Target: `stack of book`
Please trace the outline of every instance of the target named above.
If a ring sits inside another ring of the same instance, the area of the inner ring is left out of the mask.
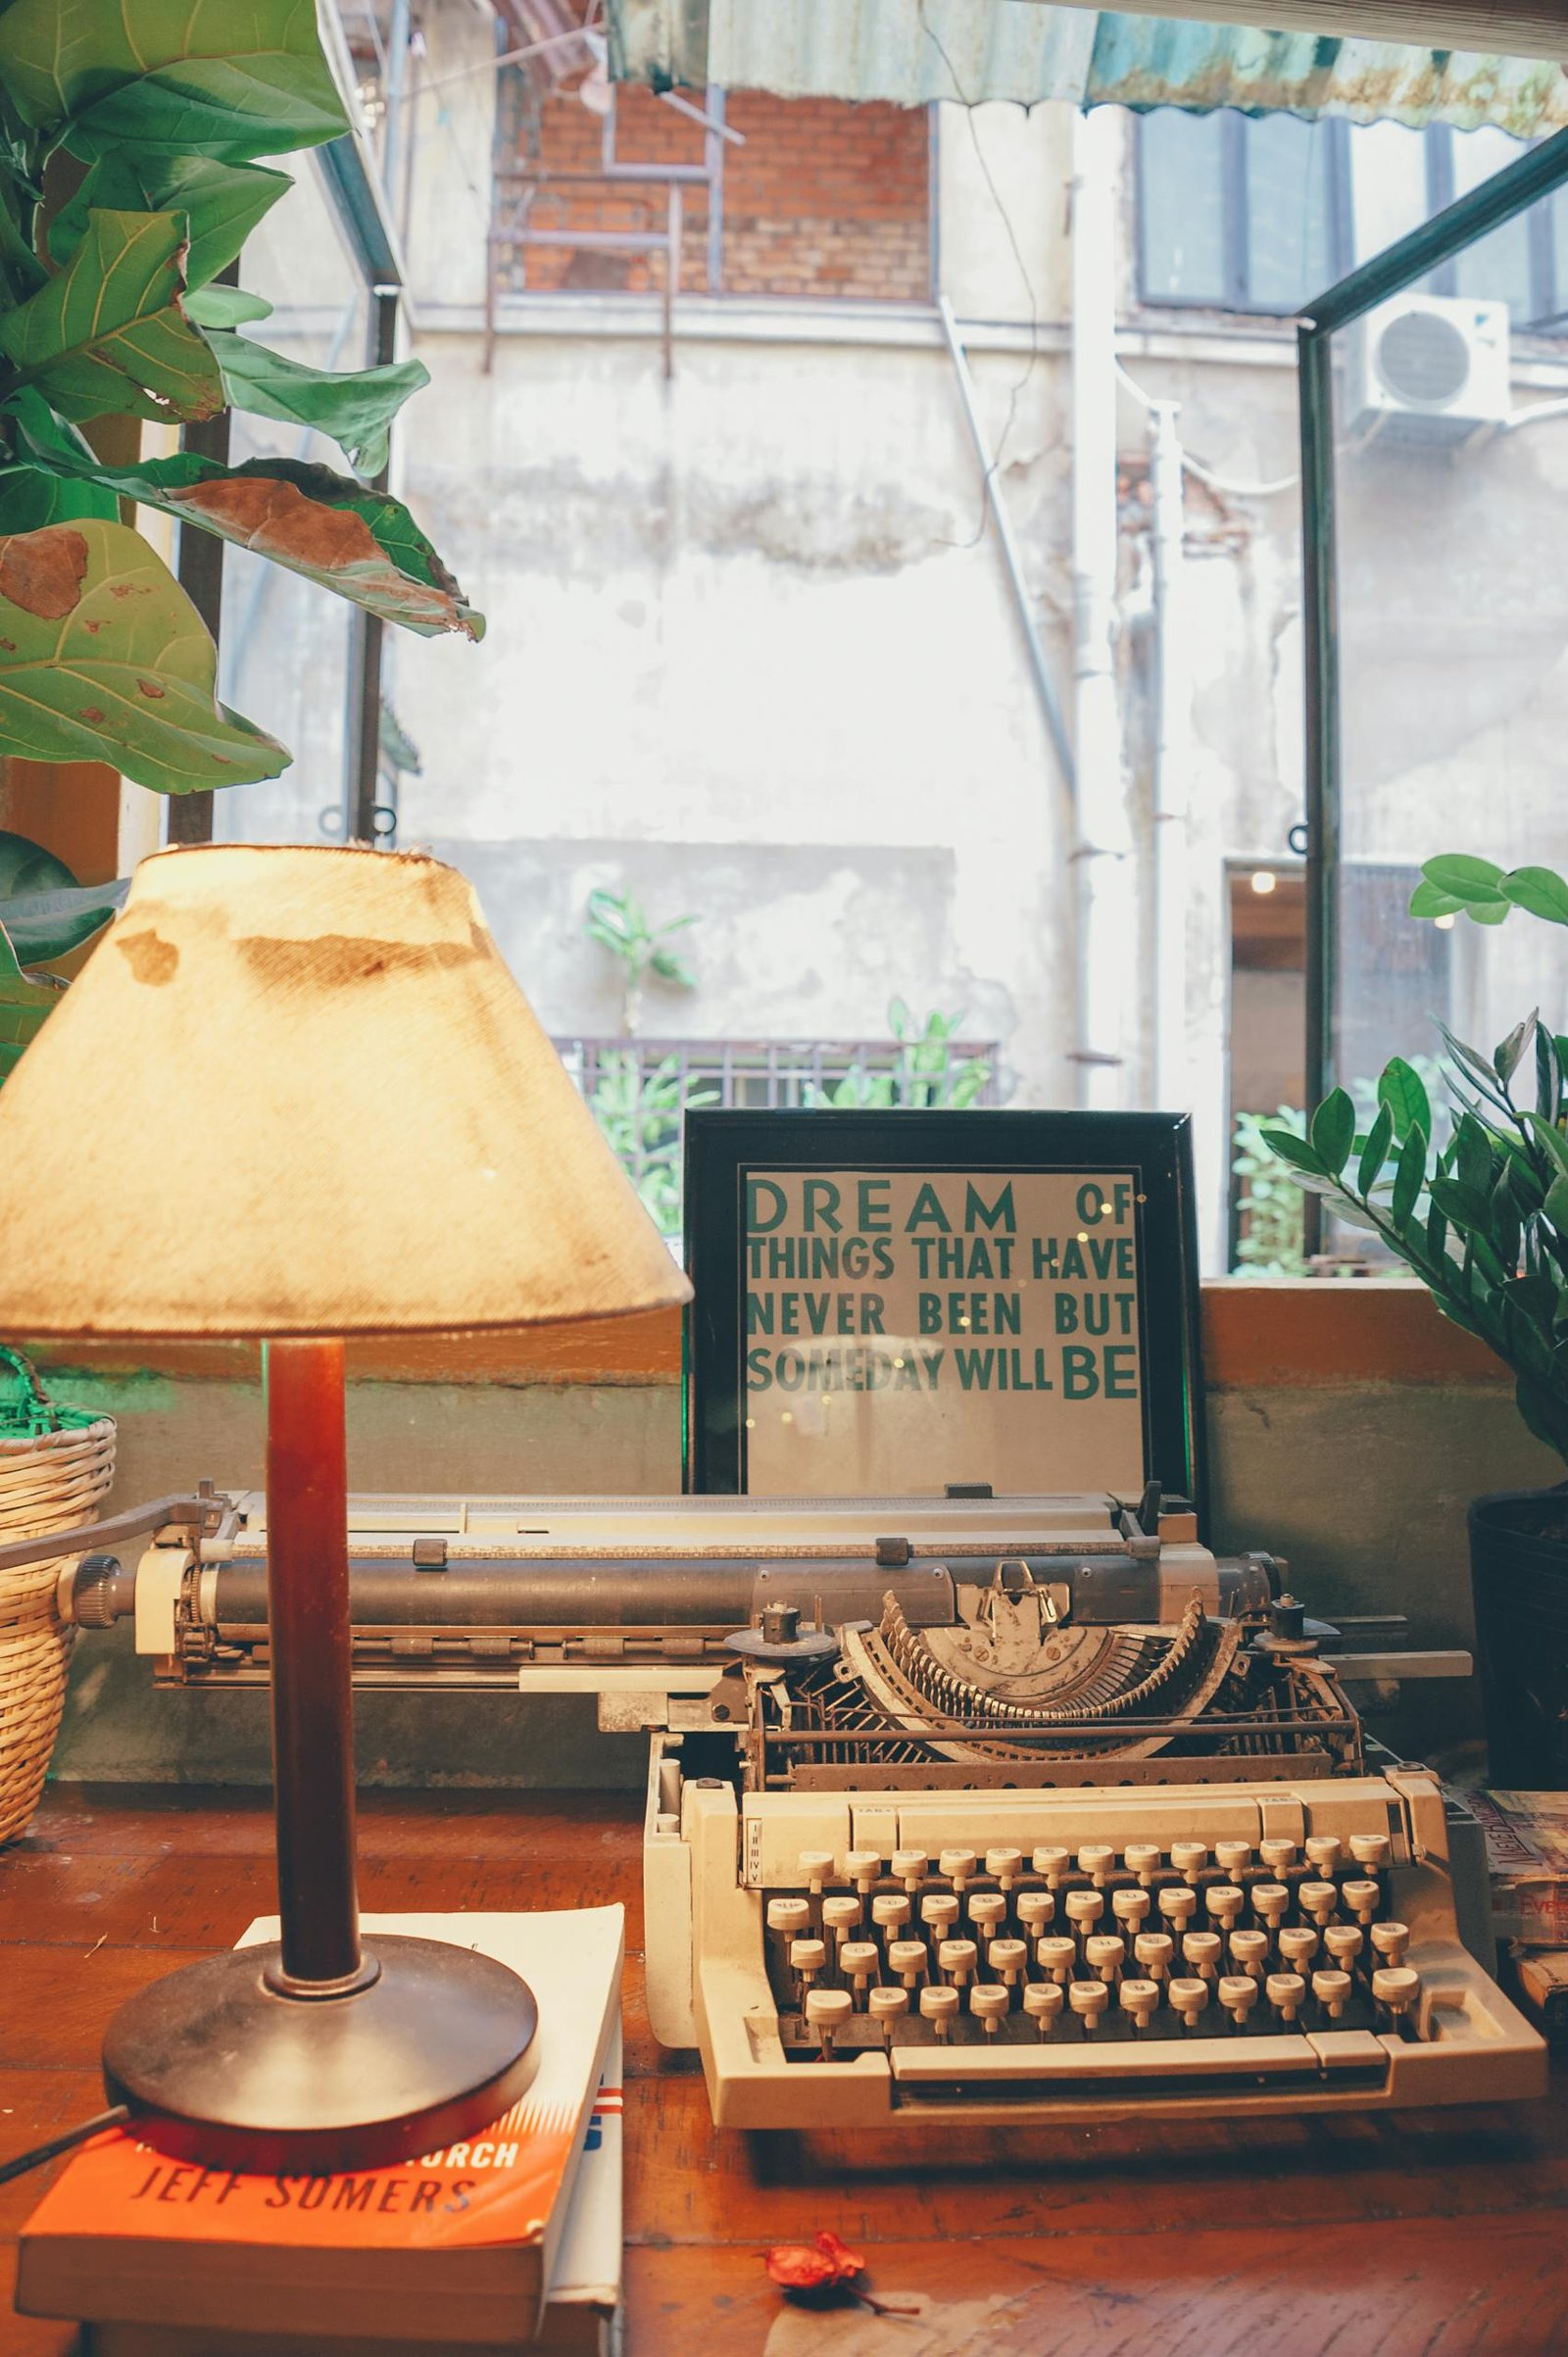
[[[121,2130],[96,2137],[73,2158],[25,2225],[19,2259],[17,2306],[24,2313],[81,2322],[87,2357],[427,2357],[461,2348],[466,2357],[516,2357],[519,2345],[566,2357],[605,2357],[614,2347],[621,2262],[621,2077],[618,1997],[623,1948],[623,1910],[613,1907],[558,1914],[368,1917],[364,1929],[460,1940],[514,1966],[531,1985],[540,2008],[541,2066],[525,2097],[480,2136],[395,2166],[324,2177],[256,2177],[171,2161]],[[241,1944],[276,1937],[275,1920],[252,1925]]]

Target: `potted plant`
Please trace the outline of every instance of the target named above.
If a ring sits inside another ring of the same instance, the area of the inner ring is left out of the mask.
[[[1317,1107],[1305,1138],[1275,1127],[1261,1134],[1301,1185],[1320,1194],[1338,1218],[1374,1232],[1426,1284],[1443,1315],[1487,1343],[1513,1372],[1519,1409],[1530,1431],[1568,1460],[1568,1039],[1532,1011],[1488,1055],[1444,1032],[1446,1085],[1454,1103],[1441,1141],[1427,1088],[1408,1062],[1396,1057],[1380,1076],[1375,1115],[1361,1133],[1349,1095],[1337,1088]],[[1473,1502],[1470,1529],[1478,1660],[1494,1783],[1545,1790],[1568,1785],[1568,1487],[1567,1483],[1541,1492],[1497,1494]],[[1418,918],[1460,917],[1494,926],[1518,910],[1550,924],[1568,925],[1568,882],[1549,868],[1530,865],[1509,871],[1477,857],[1449,855],[1428,861],[1410,907]]]

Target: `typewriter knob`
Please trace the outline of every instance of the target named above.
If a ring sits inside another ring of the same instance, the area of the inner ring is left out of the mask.
[[[1134,1948],[1135,1958],[1143,1969],[1145,1977],[1157,1983],[1166,1975],[1174,1958],[1174,1942],[1168,1935],[1163,1933],[1141,1933],[1135,1938]]]
[[[1189,1879],[1201,1872],[1207,1862],[1208,1852],[1206,1845],[1196,1841],[1178,1841],[1171,1844],[1170,1859],[1173,1870]]]
[[[845,1941],[839,1952],[839,1970],[850,1978],[857,1999],[861,2000],[880,1964],[880,1954],[873,1941]]]
[[[971,1892],[967,1904],[968,1917],[979,1938],[989,1942],[1005,1920],[1007,1899],[1001,1893]]]
[[[893,1940],[888,1949],[888,1969],[898,1974],[906,1992],[912,1991],[923,1979],[927,1963],[927,1950],[923,1940]]]
[[[1381,1887],[1372,1880],[1349,1880],[1340,1887],[1344,1901],[1363,1928],[1369,1926],[1375,1917],[1382,1902]]]
[[[1058,1845],[1041,1845],[1033,1849],[1032,1860],[1034,1871],[1044,1876],[1051,1891],[1055,1891],[1059,1887],[1061,1878],[1069,1866],[1070,1856],[1066,1848]]]
[[[1185,1928],[1196,1912],[1198,1901],[1196,1892],[1186,1886],[1167,1886],[1157,1892],[1157,1903],[1160,1914],[1179,1929]]]
[[[1305,1967],[1318,1952],[1319,1937],[1316,1930],[1299,1926],[1288,1926],[1281,1929],[1278,1938],[1279,1952],[1283,1962],[1298,1970]]]
[[[1132,2016],[1136,2029],[1143,2030],[1148,2027],[1157,2009],[1159,1998],[1158,1983],[1149,1979],[1124,1979],[1120,1985],[1119,2001],[1122,2008]]]
[[[1341,1868],[1345,1861],[1344,1845],[1338,1836],[1308,1836],[1304,1843],[1304,1849],[1307,1860],[1326,1879],[1332,1878]]]
[[[1349,1970],[1362,1949],[1364,1937],[1362,1931],[1357,1926],[1335,1923],[1325,1927],[1323,1935],[1324,1948],[1337,1967]]]
[[[1117,1890],[1111,1896],[1112,1915],[1131,1932],[1135,1932],[1147,1919],[1152,1907],[1151,1893],[1143,1888]]]
[[[1209,1888],[1204,1894],[1205,1908],[1210,1917],[1218,1921],[1222,1929],[1227,1932],[1233,1928],[1245,1904],[1245,1895],[1242,1890],[1232,1885],[1218,1885]]]
[[[1051,1891],[1031,1891],[1020,1893],[1016,1901],[1016,1915],[1021,1928],[1027,1936],[1040,1937],[1045,1926],[1054,1917],[1055,1901]]]
[[[825,1883],[835,1877],[835,1853],[810,1850],[800,1854],[799,1871],[806,1880],[812,1894],[820,1897]]]
[[[1331,2019],[1341,2018],[1351,1991],[1351,1977],[1347,1971],[1329,1968],[1316,1971],[1312,1977],[1312,1990],[1315,1997],[1326,2009]]]
[[[1278,1876],[1288,1873],[1295,1864],[1297,1857],[1297,1845],[1292,1841],[1267,1838],[1259,1842],[1259,1854],[1265,1866]]]
[[[871,1911],[873,1925],[887,1935],[907,1924],[910,1917],[910,1902],[907,1896],[896,1893],[873,1896]]]
[[[1081,1927],[1091,1926],[1100,1920],[1104,1911],[1105,1901],[1102,1891],[1071,1891],[1066,1894],[1065,1911],[1068,1921]]]
[[[1396,2025],[1417,1998],[1420,1985],[1419,1973],[1409,1967],[1388,1967],[1373,1972],[1373,1997],[1388,2009]]]
[[[1391,1920],[1372,1924],[1370,1932],[1371,1943],[1387,1966],[1396,1968],[1404,1965],[1410,1936],[1408,1927],[1400,1922]]]
[[[1251,1896],[1253,1910],[1271,1932],[1277,1931],[1290,1904],[1290,1891],[1284,1885],[1273,1883],[1254,1885]]]
[[[959,1901],[951,1894],[933,1892],[923,1896],[920,1906],[921,1918],[933,1938],[946,1937],[958,1915]]]
[[[808,1991],[816,1975],[826,1968],[826,1949],[823,1941],[815,1937],[796,1939],[792,1943],[790,1950],[790,1963]]]
[[[868,1990],[867,2009],[871,2019],[881,2024],[885,2039],[890,2041],[892,2025],[895,2021],[907,2015],[909,2008],[909,1991],[904,1987],[895,1988],[880,1986]]]
[[[1091,1936],[1085,1942],[1085,1961],[1090,1970],[1102,1981],[1108,1983],[1114,1980],[1125,1960],[1125,1943],[1119,1936]]]
[[[850,1851],[846,1858],[846,1873],[862,1897],[868,1896],[881,1873],[881,1857],[879,1851],[858,1849]]]
[[[1022,1853],[1018,1848],[989,1848],[985,1855],[985,1869],[987,1874],[996,1878],[1004,1893],[1010,1891],[1023,1864]]]
[[[808,1900],[789,1897],[774,1897],[767,1902],[766,1920],[769,1931],[792,1940],[806,1934],[810,1923],[810,1909]]]
[[[994,1984],[977,1984],[969,1990],[969,2008],[972,2015],[980,2020],[988,2038],[994,2038],[998,2036],[1002,2019],[1005,2018],[1010,2008],[1010,1992],[1005,1987]]]
[[[1195,1977],[1176,1977],[1169,1982],[1169,2001],[1181,2017],[1185,2028],[1193,2030],[1208,2001],[1209,1989],[1207,1981]]]
[[[917,1849],[902,1849],[894,1851],[891,1863],[894,1877],[904,1883],[906,1892],[912,1897],[918,1891],[926,1875],[928,1867],[927,1853]]]
[[[961,1893],[968,1881],[974,1877],[977,1869],[977,1856],[971,1850],[954,1848],[940,1851],[938,1872],[951,1883],[955,1891]]]
[[[1231,1932],[1228,1939],[1229,1953],[1236,1967],[1256,1979],[1260,1978],[1266,1961],[1269,1943],[1267,1934],[1254,1930],[1239,1930]]]
[[[1300,1907],[1320,1930],[1334,1917],[1340,1892],[1333,1883],[1312,1881],[1301,1883],[1298,1894]]]
[[[1077,1854],[1078,1868],[1090,1877],[1096,1889],[1102,1889],[1115,1863],[1115,1851],[1110,1845],[1102,1843],[1090,1843],[1080,1848]]]
[[[1250,1866],[1252,1853],[1250,1843],[1237,1841],[1220,1841],[1214,1844],[1215,1864],[1234,1881],[1241,1877]]]
[[[1123,1856],[1126,1870],[1137,1877],[1141,1886],[1147,1891],[1152,1885],[1152,1877],[1159,1867],[1161,1855],[1158,1845],[1148,1843],[1131,1843],[1124,1849]]]
[[[1222,1947],[1220,1935],[1210,1932],[1188,1932],[1182,1939],[1182,1957],[1196,1976],[1211,1982],[1216,1976]]]
[[[958,1991],[951,1986],[928,1986],[921,1989],[919,2002],[921,2017],[931,2023],[938,2041],[947,2042],[953,2022],[960,2006]]]
[[[1243,2027],[1257,1997],[1258,1986],[1255,1980],[1244,1973],[1239,1975],[1225,1975],[1218,1980],[1217,1990],[1220,2003],[1238,2028]]]
[[[805,2002],[807,2024],[817,2031],[823,2060],[831,2060],[835,2033],[843,2029],[853,2014],[853,2001],[849,1991],[836,1989],[812,1989],[808,1991]]]
[[[1027,1950],[1023,1940],[1011,1938],[1001,1938],[992,1941],[988,1953],[988,1965],[1007,1989],[1014,1987],[1026,1968]]]
[[[824,1931],[831,1931],[841,1942],[859,1923],[861,1916],[861,1901],[857,1897],[845,1895],[834,1895],[823,1898],[821,1910]]]
[[[1109,1999],[1109,1989],[1102,1981],[1074,1981],[1070,1984],[1067,1993],[1071,2009],[1080,2019],[1087,2034],[1094,2031],[1107,2008]]]
[[[1042,1984],[1028,1984],[1022,1991],[1022,2004],[1025,2015],[1035,2021],[1041,2038],[1047,2036],[1063,2009],[1063,1989],[1055,1981]]]
[[[1053,1982],[1062,1986],[1068,1981],[1076,1965],[1077,1955],[1076,1943],[1072,1939],[1058,1936],[1049,1936],[1041,1939],[1037,1944],[1036,1957],[1040,1968],[1048,1973]]]
[[[1268,1975],[1265,1985],[1266,1996],[1283,2021],[1289,2023],[1294,2021],[1305,1996],[1305,1982],[1300,1974],[1294,1972],[1281,1972]]]
[[[938,1952],[938,1966],[943,1976],[956,1988],[962,1988],[975,1976],[978,1962],[978,1951],[974,1942],[964,1939],[954,1939],[941,1941]]]
[[[1351,1834],[1349,1841],[1351,1855],[1357,1863],[1372,1872],[1381,1872],[1388,1869],[1392,1861],[1392,1844],[1386,1835],[1361,1835]]]

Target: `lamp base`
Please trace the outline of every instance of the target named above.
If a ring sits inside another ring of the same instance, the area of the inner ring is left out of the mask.
[[[188,1965],[153,1983],[118,2010],[105,2036],[102,2069],[111,2100],[131,2106],[131,2131],[159,2150],[216,2168],[262,2174],[321,2174],[392,2164],[463,2139],[489,2126],[525,2091],[538,2066],[537,2006],[528,1986],[509,1968],[472,1950],[425,1939],[374,1937],[364,1955],[379,1971],[345,1994],[321,1996],[281,1994],[268,1980],[282,1970],[277,1943],[240,1948]]]

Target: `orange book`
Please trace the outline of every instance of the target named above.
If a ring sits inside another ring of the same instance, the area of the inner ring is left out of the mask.
[[[476,2342],[530,2338],[536,2330],[617,2005],[623,1947],[623,1910],[609,1907],[550,1914],[369,1916],[364,1929],[449,1940],[455,1937],[521,1972],[538,1998],[542,2056],[527,2094],[480,2136],[396,2165],[350,2174],[259,2177],[172,2161],[119,2129],[93,2139],[71,2160],[23,2230],[16,2303],[23,2313],[94,2321]],[[275,1921],[253,1924],[242,1944],[276,1936]]]

